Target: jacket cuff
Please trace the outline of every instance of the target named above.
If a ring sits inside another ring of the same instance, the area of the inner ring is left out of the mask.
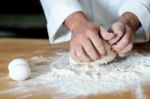
[[[120,17],[123,13],[128,12],[130,12],[136,15],[140,21],[143,29],[144,29],[144,32],[146,37],[146,41],[149,41],[150,35],[150,12],[149,8],[146,7],[146,5],[143,5],[145,4],[137,0],[128,0],[121,8],[119,11],[119,15]]]

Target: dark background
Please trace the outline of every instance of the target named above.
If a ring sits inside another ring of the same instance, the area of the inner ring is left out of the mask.
[[[2,0],[0,4],[0,35],[1,39],[3,37],[27,38],[40,38],[47,39],[48,37],[46,26],[46,22],[42,7],[39,0]]]

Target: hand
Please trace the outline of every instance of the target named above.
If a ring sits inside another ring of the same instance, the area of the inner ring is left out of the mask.
[[[70,18],[65,21],[69,21],[70,20],[72,22],[67,22],[65,23],[67,27],[71,30],[72,34],[72,37],[70,43],[70,50],[72,58],[76,61],[82,61],[86,62],[93,61],[98,59],[106,54],[105,48],[103,44],[103,39],[102,41],[101,36],[106,36],[105,34],[109,33],[105,30],[102,26],[100,30],[100,26],[91,22],[86,19],[84,15],[80,13],[77,13],[73,15],[75,16],[70,16]],[[114,37],[111,34],[106,37],[108,39],[110,39]],[[101,35],[100,36],[100,31],[103,34]]]
[[[132,50],[133,44],[134,34],[141,25],[141,24],[137,16],[134,14],[130,12],[125,12],[120,18],[118,22],[116,22],[113,24],[111,26],[108,31],[115,34],[115,36],[112,40],[108,40],[111,45],[112,45],[112,49],[117,52],[120,57],[124,57],[128,55],[128,53]],[[105,37],[104,39],[106,39]]]
[[[86,23],[82,23],[72,30],[72,37],[70,42],[70,46],[71,54],[76,61],[83,61],[87,62],[96,60],[100,58],[100,57],[105,55],[106,54],[105,49],[103,44],[103,40],[101,39],[99,34],[100,30],[100,27],[97,25],[93,23],[89,22],[84,22]]]
[[[109,29],[108,31],[115,34],[115,37],[112,39],[108,41],[112,46],[112,48],[120,57],[124,57],[128,55],[128,53],[132,50],[133,44],[133,32],[130,26],[124,22],[123,21],[120,21],[113,23]]]

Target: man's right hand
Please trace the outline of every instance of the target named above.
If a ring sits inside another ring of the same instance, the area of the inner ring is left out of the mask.
[[[103,39],[102,41],[101,36],[108,36],[104,38],[107,38],[109,40],[113,38],[114,36],[106,31],[102,26],[100,29],[100,26],[96,24],[89,21],[84,14],[80,12],[76,12],[71,15],[65,20],[64,24],[72,33],[72,35],[70,43],[70,50],[72,58],[76,61],[81,61],[86,62],[93,61],[99,59],[100,59],[100,57],[105,55],[106,53],[106,52],[105,48],[103,44]]]

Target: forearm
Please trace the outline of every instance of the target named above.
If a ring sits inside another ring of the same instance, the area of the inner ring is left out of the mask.
[[[123,21],[123,22],[127,23],[128,26],[131,27],[132,31],[134,32],[138,31],[137,30],[141,25],[141,24],[138,18],[137,17],[137,16],[130,12],[127,12],[123,14],[119,20],[119,21]]]
[[[76,12],[74,13],[67,17],[67,18],[64,22],[64,26],[66,26],[71,32],[73,28],[74,28],[80,24],[84,22],[87,22],[88,20],[86,16],[81,12]]]

